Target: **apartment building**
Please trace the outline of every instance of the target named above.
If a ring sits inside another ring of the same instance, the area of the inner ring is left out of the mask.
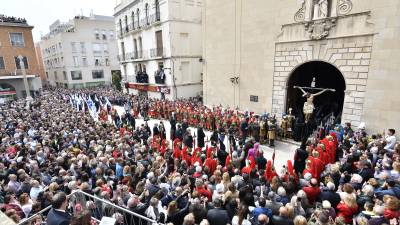
[[[0,15],[0,103],[13,99],[26,97],[26,91],[24,85],[21,67],[18,56],[22,55],[31,96],[35,96],[41,88],[41,81],[37,74],[39,74],[32,35],[33,26],[29,25],[25,19],[2,15]]]
[[[90,15],[89,17],[83,16],[77,16],[68,22],[63,23],[58,20],[53,23],[50,27],[50,32],[46,35],[42,37],[40,44],[45,70],[45,75],[49,85],[54,86],[70,88],[78,88],[110,85],[112,80],[112,73],[119,73],[119,64],[117,58],[118,52],[115,34],[114,17],[95,15]]]
[[[172,99],[194,97],[202,94],[202,38],[201,15],[202,7],[201,0],[182,1],[160,0],[120,0],[115,9],[115,18],[118,41],[119,58],[123,80],[128,93],[144,95],[153,98]]]

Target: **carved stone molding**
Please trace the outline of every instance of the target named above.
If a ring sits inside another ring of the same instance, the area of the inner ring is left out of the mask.
[[[294,17],[294,20],[297,22],[301,22],[305,20],[305,14],[306,10],[305,1],[304,3],[303,1],[302,6],[296,13]]]
[[[310,34],[310,38],[313,40],[320,40],[328,36],[329,34],[330,29],[336,25],[336,19],[334,18],[327,18],[325,19],[312,21],[305,23],[305,27],[306,29]]]
[[[352,9],[353,5],[351,1],[352,0],[339,0],[337,7],[338,16],[339,15],[345,15],[349,13]]]

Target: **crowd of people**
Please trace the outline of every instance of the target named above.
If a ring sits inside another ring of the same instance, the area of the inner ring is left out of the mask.
[[[274,158],[267,159],[260,145],[261,139],[256,132],[248,132],[240,126],[255,117],[246,112],[234,122],[239,124],[240,142],[232,135],[232,148],[226,148],[223,141],[224,131],[199,117],[197,122],[180,110],[209,112],[199,101],[189,100],[165,101],[144,99],[137,96],[130,96],[108,89],[90,89],[76,90],[54,89],[45,92],[27,107],[24,100],[13,101],[0,106],[0,207],[5,214],[17,223],[33,216],[32,224],[64,225],[71,224],[94,224],[93,218],[100,219],[104,216],[117,218],[117,224],[135,224],[135,221],[123,219],[117,214],[109,211],[92,202],[77,206],[71,198],[77,190],[86,193],[162,224],[259,225],[303,225],[307,224],[330,225],[358,224],[363,225],[398,224],[400,215],[400,145],[397,141],[395,129],[389,129],[386,134],[367,134],[363,128],[353,130],[351,124],[324,132],[318,136],[312,136],[297,149],[293,160],[289,159],[285,168],[274,168]],[[71,99],[78,94],[93,99],[100,112],[100,120],[94,120],[84,107],[77,106]],[[172,137],[168,137],[161,124],[151,129],[145,124],[138,126],[134,119],[150,117],[167,119],[162,123],[172,122]],[[187,126],[198,126],[215,131],[209,139],[197,131],[195,142]],[[125,106],[127,113],[121,117],[111,105]],[[39,215],[35,214],[49,206],[51,210]],[[221,117],[225,116],[228,111],[221,110]]]

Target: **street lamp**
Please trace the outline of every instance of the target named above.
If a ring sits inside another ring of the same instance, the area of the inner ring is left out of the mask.
[[[239,77],[233,77],[229,78],[229,79],[233,86],[234,90],[234,103],[233,107],[235,108],[236,102],[236,85],[240,84],[239,83]],[[237,109],[237,106],[236,107]]]
[[[27,108],[29,108],[30,103],[33,99],[30,94],[30,91],[26,74],[25,65],[23,60],[24,58],[24,57],[20,55],[18,56],[19,62],[19,64],[22,72],[24,84],[25,89],[26,93]]]

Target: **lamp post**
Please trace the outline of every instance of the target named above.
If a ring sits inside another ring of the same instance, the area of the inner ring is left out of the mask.
[[[239,83],[239,77],[232,77],[229,79],[233,86],[234,90],[234,103],[233,108],[237,108],[236,103],[236,85],[240,84]]]
[[[23,59],[24,59],[23,56],[19,55],[18,57],[19,61],[19,63],[23,76],[24,85],[26,93],[27,108],[29,108],[30,103],[33,99],[30,94],[30,91],[26,74],[25,65]]]

